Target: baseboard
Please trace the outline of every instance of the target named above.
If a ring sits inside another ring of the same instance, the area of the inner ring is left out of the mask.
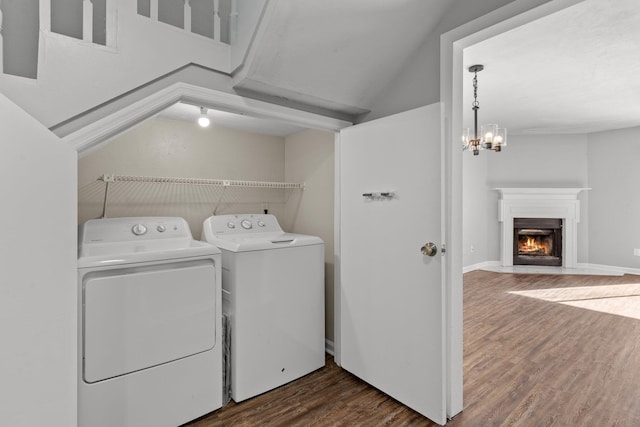
[[[604,270],[616,272],[624,274],[640,275],[640,269],[615,266],[595,264],[589,263],[578,263],[578,268],[589,268],[599,270]]]
[[[325,352],[332,356],[336,355],[334,353],[334,342],[328,339],[325,339]]]
[[[605,265],[589,263],[578,263],[575,269],[587,270],[589,269],[594,270],[598,270],[621,274],[625,274],[640,275],[640,269],[616,266]],[[500,261],[486,261],[484,262],[478,263],[468,266],[463,267],[463,273],[467,273],[473,271],[488,268],[500,268]]]
[[[463,273],[472,272],[470,271],[480,270],[484,268],[491,267],[499,267],[501,262],[497,261],[483,261],[485,262],[478,263],[468,266],[463,267]]]

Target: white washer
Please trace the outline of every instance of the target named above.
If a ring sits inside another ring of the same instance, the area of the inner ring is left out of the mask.
[[[91,220],[79,227],[78,285],[79,289],[79,426],[93,427],[110,426],[177,426],[222,407],[221,254],[216,247],[193,239],[185,219],[169,217],[146,217]]]
[[[203,239],[219,247],[222,252],[223,311],[228,315],[231,332],[231,391],[233,400],[238,402],[270,390],[323,367],[325,363],[324,338],[324,242],[318,237],[284,233],[273,215],[223,215],[208,218],[203,224]]]

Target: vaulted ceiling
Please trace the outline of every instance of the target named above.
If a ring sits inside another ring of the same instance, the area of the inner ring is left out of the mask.
[[[636,0],[586,0],[566,9],[467,48],[464,54],[464,67],[481,63],[486,67],[479,75],[480,123],[497,123],[508,128],[511,134],[586,133],[640,125],[640,2]],[[271,1],[259,27],[245,67],[236,76],[236,89],[239,93],[347,119],[362,117],[371,109],[382,91],[397,75],[434,30],[455,2],[443,0],[329,0],[320,2],[312,0],[280,1]],[[463,101],[465,126],[471,126],[472,75],[465,72]],[[271,130],[285,134],[293,129]]]
[[[313,106],[320,112],[325,111],[349,120],[367,113],[380,93],[394,78],[437,25],[454,2],[443,0],[298,0],[294,1],[272,1],[266,11],[247,62],[247,67],[239,73],[235,89],[262,98],[286,99],[294,104]]]

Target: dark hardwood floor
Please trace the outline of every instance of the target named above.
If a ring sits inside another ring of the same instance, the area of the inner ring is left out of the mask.
[[[640,426],[640,319],[567,305],[573,299],[603,310],[616,312],[612,307],[633,304],[631,312],[640,313],[640,276],[521,275],[476,271],[464,275],[464,411],[448,422],[447,426],[581,426]],[[232,402],[225,407],[186,425],[191,427],[242,426],[434,426],[431,422],[336,366],[329,355],[324,368],[278,389],[238,404]],[[542,295],[528,296],[510,293],[535,291]]]

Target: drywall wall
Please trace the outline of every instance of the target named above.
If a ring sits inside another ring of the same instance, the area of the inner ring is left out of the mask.
[[[640,158],[640,127],[591,134],[588,138],[588,157],[589,185],[592,189],[589,193],[589,262],[594,264],[640,269],[640,256],[633,256],[634,248],[640,248],[640,192],[638,185],[638,162]]]
[[[587,162],[587,135],[537,135],[535,136],[513,136],[509,138],[509,144],[502,153],[489,153],[488,184],[490,188],[505,187],[555,187],[584,188],[588,187]],[[581,219],[578,225],[578,263],[588,262],[589,191],[578,194],[581,205]],[[488,236],[496,236],[489,239],[488,255],[490,260],[499,259],[499,228],[497,208],[498,193],[492,190],[487,198],[489,209]]]
[[[75,186],[77,162],[76,153],[40,124],[4,96],[0,95],[0,128],[2,132],[2,154],[0,158],[0,191],[3,207],[0,211],[0,218],[4,226],[0,248],[0,334],[2,341],[0,354],[0,424],[8,426],[75,426],[77,418],[77,333],[76,238],[77,232],[75,216],[76,197]]]
[[[491,189],[488,184],[488,164],[489,156],[485,151],[476,157],[470,152],[463,152],[463,199],[462,203],[463,213],[463,266],[468,267],[491,259],[488,252],[489,248],[488,224],[496,219],[489,216],[490,207],[487,201],[491,193]]]
[[[304,191],[296,193],[287,206],[287,226],[294,233],[314,235],[321,237],[325,244],[325,335],[328,340],[334,340],[334,227],[334,134],[330,132],[308,130],[285,137],[285,177],[288,182],[305,182]]]
[[[265,181],[284,181],[285,175],[284,156],[285,138],[234,130],[215,126],[201,128],[195,123],[165,119],[155,118],[146,121],[79,160],[78,179],[79,198],[78,223],[101,216],[104,193],[104,183],[96,180],[100,175],[109,174]],[[203,220],[212,214],[221,196],[218,214],[262,212],[265,202],[271,212],[280,218],[283,214],[286,194],[281,190],[274,192],[263,189],[228,189],[222,194],[223,188],[176,184],[111,184],[106,214],[110,217],[160,215],[184,217],[189,223],[194,237],[200,238]]]
[[[440,65],[440,35],[512,2],[512,0],[489,0],[485,1],[469,0],[456,0],[450,2],[449,10],[445,15],[434,32],[429,35],[395,79],[380,92],[365,120],[370,120],[419,107],[440,101]],[[521,2],[523,7],[531,9],[549,0],[528,0]]]
[[[498,209],[498,192],[492,189],[500,187],[561,187],[584,188],[589,187],[587,147],[587,135],[541,135],[531,136],[515,135],[509,137],[509,144],[501,153],[482,151],[477,158],[466,152],[463,161],[463,221],[464,267],[486,261],[496,261],[500,259]],[[578,196],[581,203],[581,220],[578,226],[578,263],[589,262],[589,215],[590,197],[589,192],[583,192]],[[470,251],[471,244],[475,247],[477,252],[472,255]],[[486,166],[475,161],[486,162]]]

